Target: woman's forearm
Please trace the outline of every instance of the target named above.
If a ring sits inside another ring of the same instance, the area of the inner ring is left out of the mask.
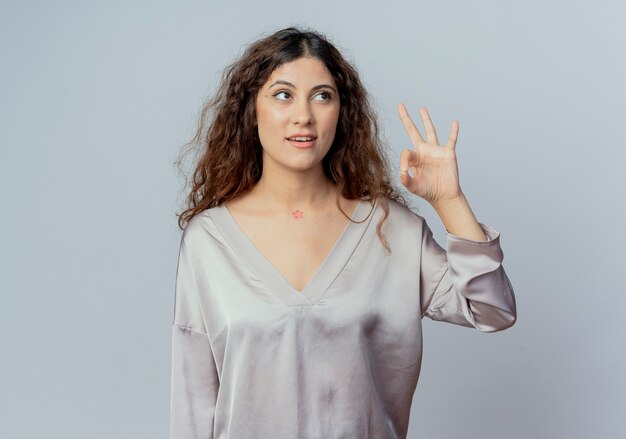
[[[455,235],[468,239],[476,241],[486,241],[487,239],[480,226],[462,190],[461,195],[457,198],[449,200],[445,200],[434,204],[431,204],[439,216],[448,232]]]

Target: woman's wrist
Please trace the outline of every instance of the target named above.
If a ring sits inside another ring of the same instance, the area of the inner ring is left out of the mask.
[[[436,203],[430,203],[439,216],[445,227],[447,232],[464,238],[476,241],[486,241],[487,239],[474,214],[463,192],[459,196],[451,199],[440,201]]]

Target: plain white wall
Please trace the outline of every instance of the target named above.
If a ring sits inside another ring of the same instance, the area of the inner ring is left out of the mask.
[[[0,415],[1,438],[167,438],[169,425],[170,331],[179,232],[174,214],[182,201],[181,184],[172,161],[192,133],[201,102],[214,90],[222,70],[255,38],[291,24],[308,25],[326,34],[358,68],[379,113],[386,138],[397,155],[411,144],[394,109],[398,102],[405,102],[417,122],[419,105],[429,108],[441,139],[446,139],[453,119],[460,120],[458,151],[461,185],[478,219],[500,230],[506,268],[517,295],[518,322],[502,333],[484,334],[468,328],[424,320],[424,360],[412,412],[409,438],[625,438],[626,353],[624,348],[626,297],[622,276],[626,264],[624,150],[625,7],[619,1],[331,1],[310,2],[23,1],[0,1],[0,188],[2,208]],[[444,228],[425,201],[421,209],[440,244],[445,245]]]

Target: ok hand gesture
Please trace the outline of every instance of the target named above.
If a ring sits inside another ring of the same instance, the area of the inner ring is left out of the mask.
[[[444,201],[460,197],[462,193],[459,182],[458,169],[455,150],[459,128],[459,121],[453,121],[450,135],[445,146],[439,145],[435,129],[426,108],[421,108],[420,113],[428,140],[425,141],[410,117],[404,104],[398,104],[397,109],[401,119],[415,149],[405,149],[401,151],[400,162],[400,179],[403,185],[412,193],[426,200],[432,205]],[[408,173],[409,168],[412,172],[413,176]]]

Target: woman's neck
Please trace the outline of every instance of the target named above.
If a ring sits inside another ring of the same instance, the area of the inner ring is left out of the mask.
[[[265,172],[252,190],[250,195],[276,209],[290,211],[295,209],[324,210],[336,203],[337,189],[325,176],[320,165],[319,169],[308,172]]]

